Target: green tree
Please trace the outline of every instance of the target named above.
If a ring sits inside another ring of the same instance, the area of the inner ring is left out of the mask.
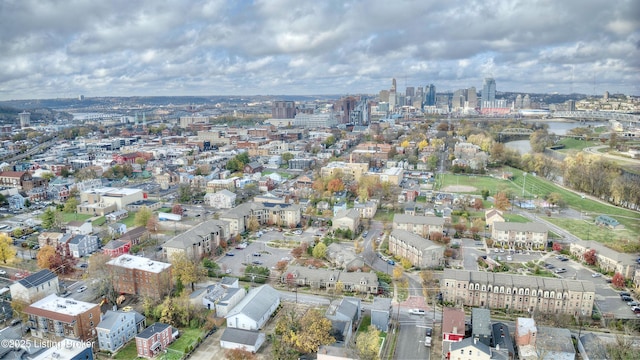
[[[193,192],[190,185],[186,184],[181,184],[178,189],[179,197],[179,201],[182,203],[189,203],[192,201],[193,197]]]
[[[110,258],[112,257],[100,252],[92,254],[88,261],[88,267],[83,276],[94,294],[98,294],[104,297],[111,304],[116,304],[119,294],[114,287],[115,274],[112,272],[110,267],[105,264],[112,259]]]
[[[136,213],[134,220],[134,224],[137,226],[146,226],[149,220],[153,215],[152,211],[148,208],[148,207],[144,206]]]
[[[316,309],[309,309],[303,316],[300,321],[300,331],[295,338],[295,346],[301,353],[307,353],[316,352],[321,345],[326,345],[336,342],[335,338],[332,337],[330,333],[332,326],[331,321],[325,317],[323,313]]]
[[[46,229],[50,229],[59,228],[59,226],[61,222],[60,218],[60,214],[52,207],[48,207],[44,212],[42,216],[42,227]]]
[[[5,265],[9,261],[16,257],[17,251],[13,246],[13,240],[7,235],[3,233],[0,233],[0,259]]]
[[[185,285],[189,284],[192,292],[195,288],[195,283],[201,279],[206,275],[206,271],[200,263],[188,258],[184,252],[179,252],[172,255],[169,260],[173,266],[173,273],[175,278],[180,280]]]
[[[284,162],[288,162],[290,160],[294,159],[294,155],[293,154],[289,152],[286,152],[282,154],[281,157]]]
[[[79,203],[77,199],[73,197],[69,197],[65,203],[63,211],[67,213],[74,213],[77,211],[77,207]]]
[[[364,360],[378,360],[379,358],[378,353],[379,355],[381,341],[380,336],[380,332],[374,325],[370,325],[366,332],[359,332],[356,339],[356,349],[359,359]]]
[[[312,253],[315,258],[321,259],[325,257],[327,249],[327,247],[324,243],[320,242],[321,243],[316,244],[314,248]]]

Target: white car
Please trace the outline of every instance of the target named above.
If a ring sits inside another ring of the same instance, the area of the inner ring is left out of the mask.
[[[76,290],[78,291],[76,292],[80,293],[85,291],[86,289],[87,291],[87,286],[82,286]]]
[[[0,275],[5,275],[8,273],[4,270],[0,270]]]
[[[421,309],[411,309],[407,312],[412,315],[424,315],[426,314],[425,310]]]

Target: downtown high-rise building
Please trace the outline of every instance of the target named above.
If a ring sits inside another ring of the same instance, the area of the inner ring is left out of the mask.
[[[474,109],[477,107],[478,101],[476,89],[475,87],[470,87],[467,91],[467,103],[466,107],[471,108],[469,109]]]
[[[436,89],[435,85],[431,84],[430,84],[425,87],[425,95],[424,93],[425,98],[424,105],[427,106],[435,106],[436,104]]]
[[[495,102],[496,88],[496,83],[494,79],[492,78],[485,78],[484,81],[483,85],[482,98],[482,102],[485,103],[489,102],[491,103]]]

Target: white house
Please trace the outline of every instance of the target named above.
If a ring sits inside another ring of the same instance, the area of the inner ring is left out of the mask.
[[[226,189],[224,189],[214,193],[210,193],[206,194],[204,199],[211,207],[221,209],[229,209],[235,207],[236,198],[236,194]]]
[[[45,269],[24,278],[14,283],[9,286],[12,299],[22,301],[28,304],[32,303],[49,295],[56,294],[59,292],[59,281],[57,275],[50,271]]]
[[[265,334],[257,331],[251,331],[234,328],[226,328],[221,337],[220,344],[221,348],[226,349],[241,349],[253,353],[257,352],[265,341]]]
[[[227,327],[248,330],[260,330],[264,325],[280,304],[280,297],[278,292],[269,285],[263,285],[250,291],[248,295],[235,307],[226,315],[227,323]]]

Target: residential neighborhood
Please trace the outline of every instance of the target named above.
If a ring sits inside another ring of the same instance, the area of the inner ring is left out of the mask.
[[[618,201],[622,194],[580,188],[563,169],[584,159],[570,152],[543,158],[543,152],[520,154],[500,138],[509,136],[516,120],[475,117],[464,119],[425,112],[400,113],[386,110],[388,102],[350,96],[321,103],[273,99],[240,104],[233,101],[199,107],[132,105],[130,112],[116,116],[88,107],[103,115],[82,119],[74,108],[59,114],[69,118],[68,125],[41,122],[31,129],[13,129],[4,140],[0,176],[0,280],[2,287],[1,337],[38,345],[37,339],[78,347],[68,359],[223,359],[549,359],[624,358],[619,349],[639,350],[640,318],[640,217],[633,199]],[[58,358],[52,346],[27,348],[17,345],[0,351],[0,358]],[[10,134],[31,134],[18,142],[27,148],[46,143],[46,147],[16,160]],[[535,144],[537,122],[518,122]],[[587,120],[571,125],[580,132],[595,131]],[[609,124],[598,122],[592,126],[609,132]],[[243,110],[250,121],[230,115]],[[634,180],[618,184],[633,191]]]

